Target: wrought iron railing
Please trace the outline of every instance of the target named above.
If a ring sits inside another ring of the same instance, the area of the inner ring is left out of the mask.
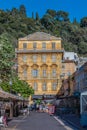
[[[57,52],[64,52],[64,50],[63,49],[59,49],[58,51],[58,49],[52,50],[30,50],[26,49],[26,50],[21,49],[19,50],[14,51],[17,53],[39,53],[37,52],[42,53],[48,53],[52,52],[50,53]]]

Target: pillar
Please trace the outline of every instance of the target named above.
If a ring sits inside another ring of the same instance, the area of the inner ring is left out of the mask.
[[[13,102],[10,102],[10,118],[14,117],[13,116]]]

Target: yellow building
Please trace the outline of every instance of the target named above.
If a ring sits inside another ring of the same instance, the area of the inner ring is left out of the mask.
[[[61,86],[60,76],[61,72],[62,64],[63,51],[64,51],[61,44],[61,38],[59,38],[43,32],[36,32],[18,40],[18,47],[16,53],[17,53],[18,65],[18,75],[20,78],[21,79],[26,81],[32,86],[35,91],[35,95],[38,96],[40,96],[45,94],[45,96],[53,96],[57,94]]]

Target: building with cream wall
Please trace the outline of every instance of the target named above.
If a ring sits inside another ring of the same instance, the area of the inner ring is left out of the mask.
[[[61,44],[61,38],[53,36],[52,36],[49,34],[42,32],[38,32],[31,34],[23,38],[19,38],[18,41],[18,47],[16,51],[17,56],[18,68],[18,76],[19,76],[21,80],[25,80],[26,81],[32,86],[35,91],[35,93],[34,94],[38,96],[43,95],[47,96],[48,95],[56,95],[60,89],[61,85],[61,77],[60,79],[62,65],[63,53],[64,51]]]

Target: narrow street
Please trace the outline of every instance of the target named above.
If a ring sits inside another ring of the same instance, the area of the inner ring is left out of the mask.
[[[23,116],[16,118],[13,119],[13,120],[9,122],[9,124],[8,128],[3,128],[2,126],[1,130],[75,130],[75,129],[70,127],[69,124],[68,124],[65,122],[63,122],[57,118],[53,116],[51,116],[46,113],[31,112],[29,116],[24,116],[23,118]]]

